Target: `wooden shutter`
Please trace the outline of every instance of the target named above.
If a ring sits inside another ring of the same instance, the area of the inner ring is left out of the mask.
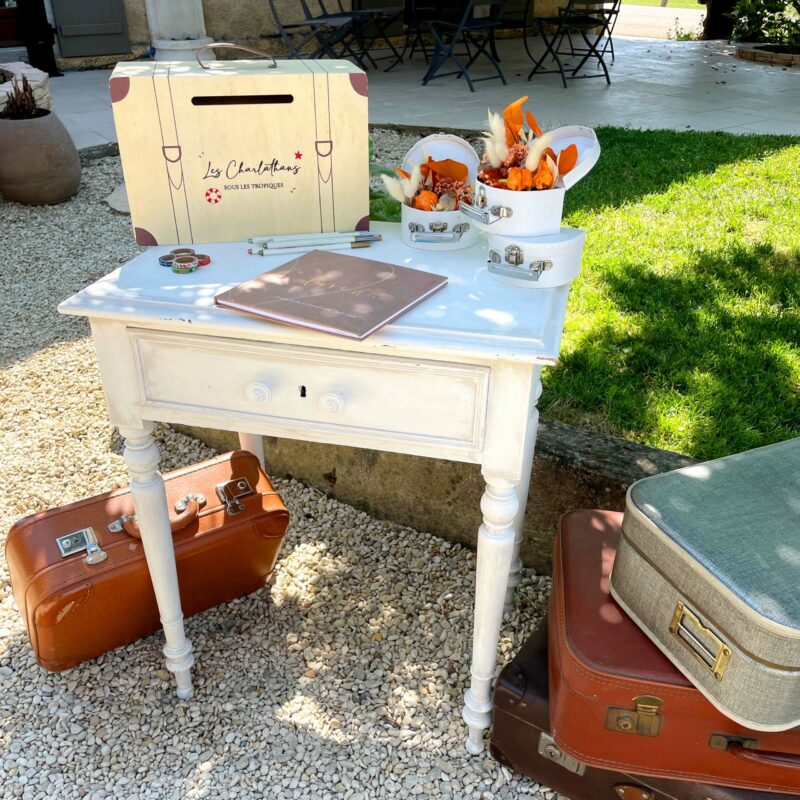
[[[129,53],[130,49],[125,11],[122,0],[52,0],[52,4],[60,50],[63,57],[71,57]]]

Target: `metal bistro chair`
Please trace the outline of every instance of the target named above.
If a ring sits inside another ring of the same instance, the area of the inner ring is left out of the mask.
[[[605,34],[605,41],[603,47],[600,51],[604,58],[610,49],[611,55],[611,63],[615,63],[615,56],[613,40],[613,33],[617,20],[622,0],[573,0],[573,5],[576,11],[582,10],[586,15],[596,17],[603,15],[607,17],[607,26]],[[557,48],[559,55],[585,55],[586,49],[575,45],[571,37],[567,34],[566,38],[569,44],[569,54],[566,50],[562,51],[563,39],[559,41]]]
[[[345,54],[352,57],[363,67],[360,56],[354,51],[350,42],[353,36],[353,20],[342,16],[332,17],[328,15],[313,16],[303,0],[301,2],[305,18],[291,21],[283,21],[276,7],[276,0],[268,0],[279,36],[286,47],[290,58],[301,59],[305,58],[316,59],[322,57],[338,57]],[[316,41],[316,48],[308,52],[304,49],[312,41]]]
[[[411,61],[416,50],[420,49],[424,56],[426,63],[429,63],[429,55],[424,38],[430,34],[430,26],[436,19],[457,19],[461,13],[457,0],[443,0],[436,5],[432,5],[432,0],[424,0],[420,3],[416,0],[405,0],[403,17],[406,40],[403,57],[409,49],[408,57]]]
[[[535,60],[530,51],[528,41],[529,29],[534,28],[532,19],[533,5],[533,0],[505,0],[496,18],[497,26],[495,31],[508,30],[521,30],[523,35],[523,43],[530,60]],[[492,54],[497,61],[501,61],[496,48],[496,39],[494,35],[491,40],[491,48]]]
[[[557,17],[535,17],[546,50],[535,63],[528,77],[528,81],[536,74],[560,74],[564,88],[567,88],[567,78],[572,79],[604,77],[610,85],[610,76],[603,56],[604,50],[597,49],[600,42],[607,36],[611,17],[598,4],[594,12],[588,14],[582,0],[569,0],[568,6],[560,9]],[[581,37],[585,46],[574,54],[583,56],[575,67],[567,65],[570,75],[566,74],[564,65],[559,56],[559,49],[565,38],[571,39],[573,35]],[[590,58],[595,58],[602,72],[578,74]],[[542,66],[549,55],[556,62],[557,69],[543,70]]]
[[[391,42],[390,35],[388,31],[391,25],[403,16],[404,10],[402,6],[379,8],[345,10],[342,0],[337,0],[338,9],[330,13],[322,0],[317,0],[322,15],[330,19],[339,17],[348,18],[353,21],[353,36],[358,45],[361,57],[370,62],[374,69],[378,67],[377,61],[392,60],[391,64],[384,71],[388,71],[402,61],[402,55]],[[374,49],[377,42],[382,40],[390,51],[389,55],[374,57],[370,51]]]
[[[471,92],[475,91],[474,82],[499,78],[505,86],[507,81],[498,62],[492,54],[491,50],[494,33],[498,23],[496,19],[502,7],[500,0],[469,0],[464,5],[464,11],[458,20],[437,19],[431,22],[430,27],[435,47],[428,69],[422,81],[422,85],[427,85],[432,79],[454,75],[465,78]],[[470,78],[469,69],[482,54],[494,67],[497,74],[480,78]],[[453,61],[458,69],[446,73],[436,74],[447,61]],[[463,56],[455,52],[458,44],[463,44],[466,49],[466,64],[462,60]],[[487,9],[488,16],[475,16],[475,9]]]

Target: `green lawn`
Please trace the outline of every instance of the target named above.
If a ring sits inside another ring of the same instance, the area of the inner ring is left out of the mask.
[[[604,152],[592,173],[567,194],[565,224],[585,229],[588,235],[582,275],[572,285],[560,365],[545,372],[545,386],[540,406],[545,416],[707,459],[800,435],[800,144],[800,138],[668,131],[647,132],[606,128],[597,130]]]
[[[689,8],[704,11],[706,10],[706,6],[697,2],[697,0],[668,0],[667,8]],[[624,5],[661,6],[661,0],[623,0]]]

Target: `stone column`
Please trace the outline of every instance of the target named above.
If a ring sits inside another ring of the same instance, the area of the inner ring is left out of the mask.
[[[214,41],[206,34],[202,0],[145,0],[148,23],[152,44],[156,51],[155,60],[194,60],[197,49]]]

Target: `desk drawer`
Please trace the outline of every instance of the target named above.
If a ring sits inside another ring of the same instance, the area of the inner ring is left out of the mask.
[[[232,339],[132,330],[131,335],[139,367],[139,387],[143,410],[157,409],[163,413],[159,418],[183,421],[192,418],[258,419],[266,421],[264,432],[296,438],[317,438],[310,434],[333,428],[365,434],[371,439],[405,438],[436,445],[479,451],[482,446],[490,369],[486,367],[342,352],[333,350],[255,343]],[[169,409],[182,412],[163,416]]]

